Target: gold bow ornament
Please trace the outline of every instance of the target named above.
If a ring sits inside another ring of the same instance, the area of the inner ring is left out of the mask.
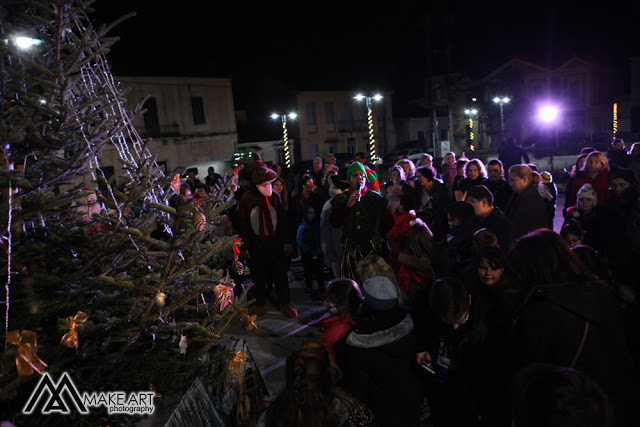
[[[17,346],[17,350],[15,359],[18,376],[29,376],[33,374],[34,370],[43,375],[47,366],[36,354],[37,340],[37,333],[27,330],[20,331],[16,330],[6,334],[6,338],[9,343]]]
[[[257,315],[249,315],[248,311],[245,307],[244,309],[240,309],[241,315],[240,321],[242,322],[245,331],[249,332],[255,329],[259,329],[260,325],[257,321]]]
[[[234,299],[234,294],[233,287],[221,284],[217,284],[213,289],[214,294],[218,303],[220,307],[220,312],[229,304],[233,303]]]
[[[249,357],[248,353],[241,351],[237,351],[232,358],[228,361],[228,371],[230,375],[234,378],[238,380],[244,379],[244,363]]]
[[[79,336],[76,328],[84,323],[88,319],[88,315],[82,311],[78,311],[75,316],[68,316],[66,319],[66,323],[69,330],[61,339],[61,344],[65,346],[70,348],[75,347],[77,353],[78,348]]]

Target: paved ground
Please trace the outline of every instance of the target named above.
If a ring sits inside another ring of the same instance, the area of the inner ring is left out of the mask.
[[[246,340],[250,351],[260,371],[267,386],[270,396],[275,396],[285,384],[285,373],[284,366],[289,353],[306,340],[321,337],[319,322],[326,311],[321,299],[313,302],[305,293],[301,262],[294,261],[289,275],[290,279],[291,301],[300,314],[297,319],[286,319],[272,302],[267,301],[267,314],[259,319],[260,329],[248,332],[244,330],[238,316],[234,319],[226,331],[228,335],[240,337]]]

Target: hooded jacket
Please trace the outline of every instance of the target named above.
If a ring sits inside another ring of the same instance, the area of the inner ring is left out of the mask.
[[[586,321],[589,327],[584,347],[577,360],[575,368],[594,379],[610,397],[616,411],[622,416],[630,406],[637,393],[630,392],[635,374],[632,359],[628,349],[623,325],[617,303],[610,291],[602,282],[594,281],[585,283],[567,283],[536,286],[530,291],[519,313],[516,325],[516,334],[521,364],[525,365],[532,362],[540,362],[551,363],[563,366],[569,366],[576,354],[585,331]]]
[[[411,316],[398,308],[385,312],[375,312],[375,320],[357,321],[358,327],[348,335],[343,349],[344,377],[344,388],[351,393],[373,411],[379,426],[418,426],[420,421],[420,404],[418,378],[414,369],[415,363],[415,338]]]

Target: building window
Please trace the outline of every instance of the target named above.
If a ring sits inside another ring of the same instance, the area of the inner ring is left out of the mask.
[[[159,137],[161,133],[160,129],[157,106],[156,97],[151,97],[145,102],[143,106],[146,110],[143,116],[145,128],[145,133],[149,136],[155,137]]]
[[[318,144],[310,144],[309,147],[309,153],[310,159],[314,159],[319,156]]]
[[[205,124],[205,118],[203,102],[203,97],[191,97],[191,101],[192,109],[194,124]]]
[[[331,102],[325,102],[325,119],[326,123],[330,123],[330,124],[334,123],[334,112],[333,103]]]
[[[353,114],[353,106],[352,102],[345,102],[344,108],[345,116],[345,125],[344,127],[346,131],[352,131],[353,129],[353,123],[354,119]]]
[[[355,155],[356,151],[356,141],[355,137],[349,137],[347,140],[347,152],[350,154]]]
[[[315,125],[316,123],[315,110],[315,104],[311,102],[306,104],[306,114],[307,116],[306,121],[308,125]]]
[[[440,129],[440,139],[441,141],[446,140],[448,140],[448,129]]]

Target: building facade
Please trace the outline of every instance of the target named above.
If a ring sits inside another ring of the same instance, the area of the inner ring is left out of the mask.
[[[354,154],[358,152],[370,153],[370,138],[366,100],[359,101],[355,100],[353,92],[343,91],[305,91],[297,93],[297,100],[299,139],[299,154],[301,160],[309,160],[319,156],[323,157],[329,153],[347,153]],[[378,102],[371,100],[372,116],[372,125],[376,155],[384,159],[384,154],[392,151],[395,147],[395,143],[391,97],[391,93],[383,93],[383,99]]]
[[[215,78],[155,77],[115,77],[122,88],[130,90],[126,94],[129,111],[134,111],[137,104],[146,99],[141,107],[146,111],[134,118],[134,125],[142,138],[151,138],[149,145],[150,151],[157,156],[157,162],[165,165],[167,171],[172,171],[177,167],[195,163],[218,160],[231,161],[238,141],[231,84],[231,79]],[[117,165],[117,154],[114,150],[107,149],[101,154],[105,165]]]

